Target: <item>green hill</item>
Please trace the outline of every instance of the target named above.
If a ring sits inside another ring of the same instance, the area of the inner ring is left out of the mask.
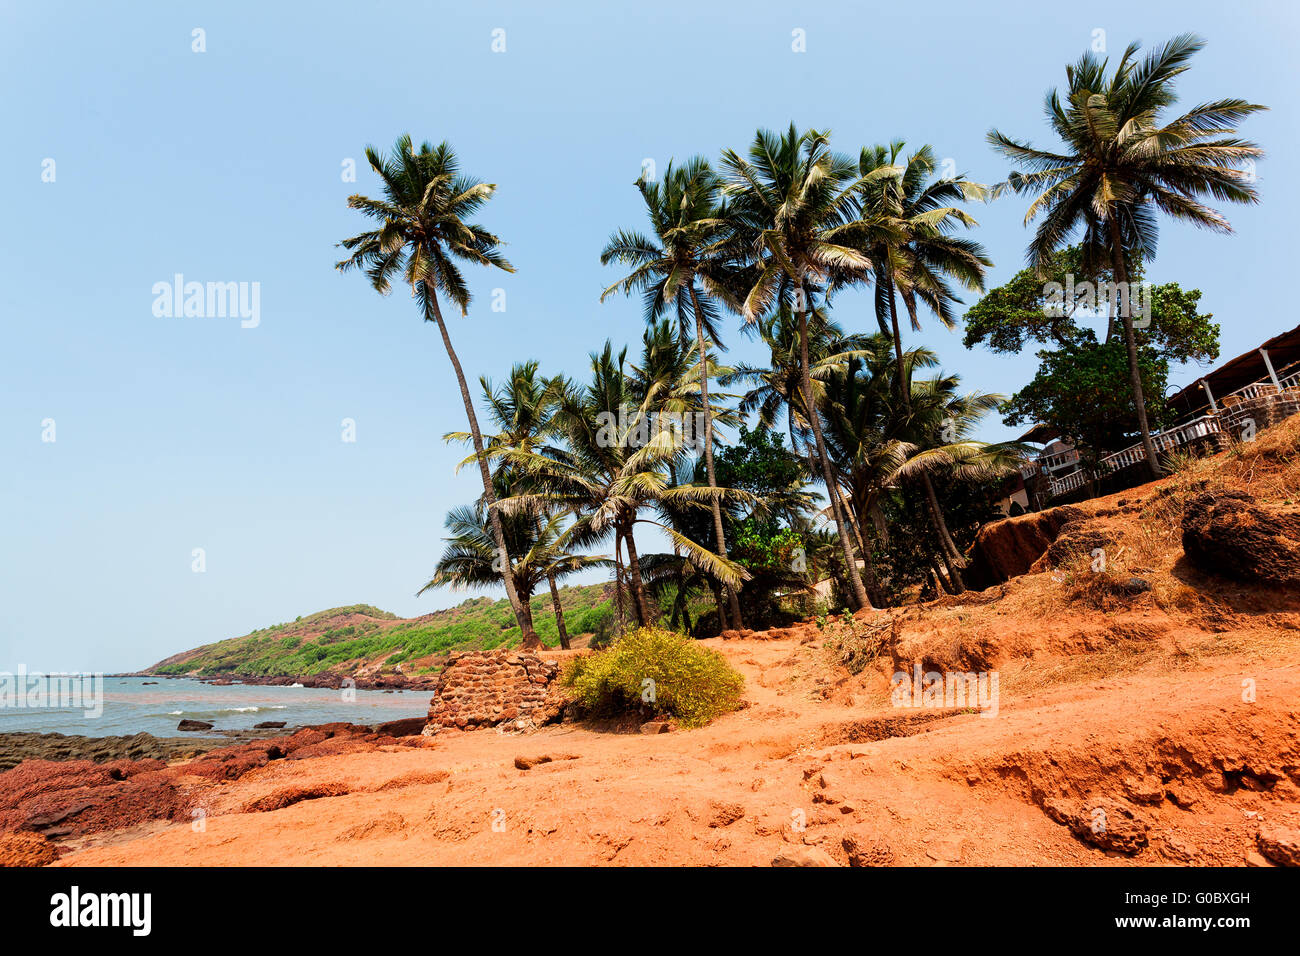
[[[399,663],[408,675],[435,670],[435,658],[452,651],[496,648],[518,644],[521,634],[506,599],[477,598],[467,600],[455,607],[407,620],[365,604],[330,609],[173,655],[143,671],[151,675],[297,677],[314,675],[327,671],[354,672],[360,669],[394,669]],[[567,629],[571,636],[608,633],[615,613],[608,583],[562,588],[560,594]],[[532,598],[535,627],[544,644],[558,645],[558,633],[549,593]]]

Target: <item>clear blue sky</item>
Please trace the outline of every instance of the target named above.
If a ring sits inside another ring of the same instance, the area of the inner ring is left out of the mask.
[[[402,294],[380,299],[360,277],[335,274],[336,242],[363,225],[344,205],[348,193],[377,191],[361,157],[365,143],[388,146],[399,133],[454,143],[468,171],[500,185],[481,222],[507,239],[517,275],[472,273],[477,308],[450,327],[467,372],[500,377],[513,361],[536,357],[546,371],[578,374],[604,337],[634,342],[642,328],[636,302],[597,302],[612,276],[596,258],[612,228],[642,225],[634,183],[643,162],[744,147],[758,126],[829,127],[841,151],[896,138],[932,145],[977,181],[996,182],[1007,170],[983,142],[990,126],[1045,143],[1041,98],[1102,29],[1114,56],[1134,37],[1149,45],[1190,29],[1210,41],[1180,85],[1184,104],[1234,94],[1272,107],[1243,129],[1270,153],[1259,168],[1261,205],[1228,210],[1238,235],[1226,238],[1167,225],[1150,279],[1197,286],[1222,327],[1225,357],[1293,324],[1289,235],[1298,215],[1296,190],[1297,8],[1291,4],[1196,2],[875,4],[671,1],[650,3],[167,3],[0,4],[5,239],[0,264],[0,363],[0,668],[134,669],[176,651],[338,604],[368,602],[407,616],[460,602],[465,594],[414,595],[439,556],[444,512],[480,490],[440,435],[465,423],[439,337]],[[155,318],[152,287],[179,272],[189,280],[261,283],[260,326],[245,330],[235,318]],[[973,388],[1011,393],[1031,377],[1034,361],[963,350],[959,336],[928,324],[922,339]],[[974,209],[1000,283],[1024,263],[1023,199]],[[865,300],[843,297],[837,316],[850,328],[872,327]],[[731,325],[732,359],[762,357]],[[506,312],[489,311],[492,288],[507,289]],[[340,441],[342,418],[357,421],[357,442]],[[346,158],[361,165],[356,185],[340,179]],[[206,573],[191,572],[191,550],[206,549]],[[192,53],[192,29],[206,30],[206,53]],[[505,29],[506,53],[491,52],[493,29]],[[805,30],[807,52],[791,51],[793,29]],[[56,442],[42,442],[42,420],[55,419]],[[41,181],[45,159],[55,160],[55,182]],[[985,436],[1009,434],[996,420]]]

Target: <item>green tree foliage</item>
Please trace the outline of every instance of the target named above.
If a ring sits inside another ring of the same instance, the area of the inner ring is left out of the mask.
[[[678,633],[655,627],[641,627],[629,632],[608,648],[570,662],[560,680],[573,688],[580,701],[597,715],[612,716],[639,711],[646,714],[675,717],[684,727],[700,726],[738,707],[745,680],[718,652],[703,647]]]
[[[1132,444],[1139,432],[1131,391],[1131,368],[1121,327],[1109,317],[1104,296],[1098,299],[1095,289],[1112,279],[1108,269],[1085,272],[1085,255],[1078,244],[1044,257],[1041,273],[1027,267],[1002,286],[992,290],[967,312],[964,343],[969,349],[982,343],[995,352],[1018,353],[1034,342],[1048,347],[1037,352],[1040,366],[1033,380],[1002,407],[1008,425],[1021,426],[1042,422],[1053,426],[1091,457]],[[1151,287],[1149,324],[1134,330],[1143,389],[1152,421],[1165,424],[1167,415],[1164,397],[1172,364],[1213,361],[1219,354],[1219,326],[1212,322],[1212,314],[1199,312],[1201,292],[1172,282]],[[1075,292],[1062,306],[1048,290],[1052,283]],[[1139,260],[1131,271],[1138,284],[1146,280]],[[1099,337],[1092,325],[1105,327],[1105,334]]]

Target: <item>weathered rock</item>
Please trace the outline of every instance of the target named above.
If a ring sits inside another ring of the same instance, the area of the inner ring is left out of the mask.
[[[841,845],[847,854],[850,867],[873,867],[894,865],[895,856],[884,835],[873,830],[859,829],[842,836]]]
[[[710,813],[708,824],[709,828],[721,828],[726,827],[743,818],[745,814],[745,808],[740,803],[711,801],[709,809]]]
[[[182,719],[177,726],[177,731],[187,731],[187,732],[208,730],[212,729],[214,725],[212,723],[198,720],[188,719]]]
[[[1275,863],[1285,866],[1295,867],[1300,866],[1300,828],[1295,828],[1272,825],[1263,825],[1257,836],[1257,845],[1261,854]]]
[[[927,847],[926,854],[930,859],[944,863],[956,863],[961,861],[964,844],[964,840],[956,835],[950,835],[937,838]]]
[[[1064,525],[1081,517],[1083,512],[1072,506],[1064,506],[993,522],[980,530],[971,554],[970,564],[964,575],[967,585],[974,590],[983,590],[1028,572],[1054,541]]]
[[[0,836],[0,867],[41,867],[53,862],[57,857],[58,853],[54,845],[44,836],[32,833],[15,833]]]
[[[427,717],[417,717],[395,720],[379,724],[374,731],[380,736],[401,737],[420,735],[427,721]]]
[[[188,759],[208,750],[228,745],[229,741],[213,738],[174,737],[161,738],[145,733],[127,736],[87,737],[76,735],[29,733],[0,733],[0,771],[9,770],[26,760],[47,760],[56,761],[87,760],[97,763],[124,761],[130,762],[153,758],[169,760]]]
[[[841,865],[825,850],[819,847],[801,846],[786,846],[771,860],[771,867],[837,867]]]
[[[1135,803],[1150,805],[1159,805],[1165,797],[1165,789],[1159,777],[1149,774],[1139,778],[1129,777],[1124,780],[1123,787],[1126,796]]]
[[[672,729],[669,723],[662,721],[649,721],[640,725],[640,733],[648,735],[656,735],[669,732]]]
[[[249,813],[268,812],[284,808],[303,801],[346,795],[351,790],[342,782],[330,782],[305,786],[295,786],[283,788],[265,796],[252,801],[244,806],[241,812]]]
[[[553,762],[579,759],[579,755],[565,754],[545,754],[531,757],[521,755],[514,757],[514,766],[521,770],[528,770],[538,765]]]
[[[1080,839],[1103,850],[1135,855],[1148,845],[1149,822],[1134,809],[1121,801],[1104,798],[1091,800],[1081,806],[1072,806],[1062,801],[1048,800],[1043,807],[1048,816],[1056,822],[1066,826]]]
[[[1247,583],[1300,588],[1300,516],[1271,511],[1260,506],[1252,495],[1241,491],[1206,491],[1187,501],[1182,522],[1182,543],[1187,559],[1201,571]]]
[[[1084,527],[1082,522],[1076,523],[1072,522],[1062,527],[1060,534],[1048,548],[1042,559],[1034,565],[1034,570],[1044,570],[1058,567],[1070,559],[1082,555],[1090,555],[1097,550],[1104,550],[1114,543],[1114,539],[1105,532]]]

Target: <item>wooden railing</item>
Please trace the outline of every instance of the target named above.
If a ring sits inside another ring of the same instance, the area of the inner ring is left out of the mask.
[[[1293,399],[1300,390],[1300,365],[1281,371],[1276,386],[1271,378],[1251,383],[1223,396],[1217,413],[1211,412],[1151,436],[1156,453],[1163,453],[1190,443],[1235,430],[1245,419],[1252,417],[1260,406],[1270,404],[1274,398]],[[1050,494],[1054,497],[1077,489],[1088,483],[1091,473],[1082,467],[1058,478],[1051,473],[1057,469],[1080,461],[1077,449],[1040,457],[1020,466],[1021,475],[1027,479],[1042,473],[1048,479]],[[1108,474],[1144,462],[1146,458],[1144,445],[1140,442],[1099,459],[1096,474]]]
[[[1221,427],[1217,416],[1210,413],[1152,436],[1152,444],[1158,454],[1220,433]],[[1146,461],[1145,446],[1140,442],[1129,447],[1103,457],[1098,462],[1098,472],[1102,474],[1112,473]],[[1051,496],[1055,497],[1081,487],[1089,481],[1089,472],[1081,468],[1067,475],[1049,480]]]

